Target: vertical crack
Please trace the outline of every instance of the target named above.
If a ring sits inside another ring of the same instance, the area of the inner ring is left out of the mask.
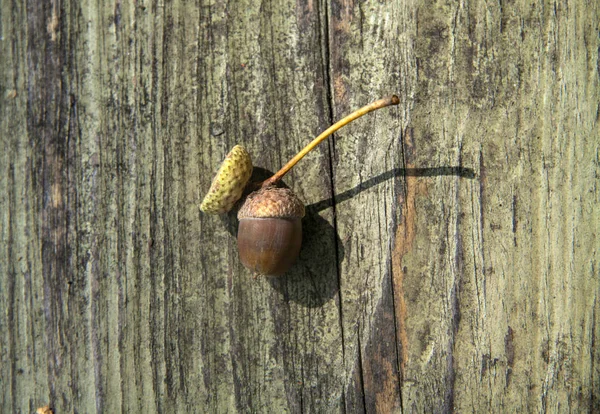
[[[595,363],[596,343],[596,303],[596,298],[594,301],[592,308],[592,330],[590,348],[590,360],[593,368]],[[598,394],[594,390],[595,377],[594,374],[596,369],[592,368],[590,374],[590,385],[591,383],[590,392],[590,411],[600,406],[598,399]],[[593,263],[592,264],[592,274],[596,274],[593,272],[595,271]]]
[[[400,349],[402,344],[398,342],[398,336],[399,332],[397,311],[396,306],[396,292],[394,286],[394,270],[392,265],[389,269],[390,280],[390,284],[392,299],[392,306],[394,325],[395,351],[396,357],[396,364],[398,385],[400,406],[400,412],[404,412],[402,396],[403,371],[402,364],[402,360],[404,349]],[[406,178],[407,180],[407,172],[405,154],[403,130],[400,130],[400,148],[401,152],[400,156],[401,160],[401,168],[403,172],[404,198],[405,201],[408,188]],[[390,264],[392,264],[394,248],[393,243],[389,243],[389,250]],[[393,214],[393,218],[394,222],[392,226],[394,234],[397,227],[396,214]],[[396,206],[396,208],[401,207],[402,206]]]
[[[329,15],[329,10],[328,3],[318,3],[323,11],[319,10],[319,17],[318,21],[320,25],[320,39],[322,58],[322,72],[325,94],[325,105],[328,112],[328,124],[333,124],[334,115],[333,110],[334,104],[333,100],[331,79],[330,42]],[[343,318],[341,284],[340,258],[338,237],[334,237],[336,268],[338,288],[338,300],[339,304],[338,308],[340,325],[342,348],[342,358],[345,367],[345,340]],[[329,152],[328,163],[331,193],[334,235],[338,236],[338,227],[336,209],[335,184],[333,171],[334,167],[333,162],[333,156],[335,152],[335,140],[333,138],[328,141],[328,148]]]
[[[360,324],[359,326],[357,338],[358,344],[358,363],[359,373],[360,385],[362,396],[363,411],[366,411],[367,407],[366,401],[366,397],[364,385],[363,364],[362,351],[362,347],[360,339]]]
[[[16,205],[14,164],[11,162],[8,169],[8,205],[7,214],[8,218],[7,245],[6,256],[8,260],[7,273],[7,307],[6,311],[8,336],[7,340],[8,344],[8,355],[10,359],[10,394],[15,402],[17,399],[17,362],[16,351],[17,341],[16,337],[18,328],[15,314],[17,290],[16,282],[15,253],[13,250],[14,242],[14,236],[13,232],[16,228],[16,221],[14,212]]]

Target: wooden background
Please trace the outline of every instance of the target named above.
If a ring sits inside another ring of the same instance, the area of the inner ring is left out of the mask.
[[[600,412],[600,88],[599,84],[600,6],[597,1],[321,1],[0,0],[0,411],[28,413],[47,403],[58,413],[171,412]],[[253,278],[238,261],[233,216],[204,216],[198,207],[222,158],[236,142],[248,147],[258,172],[274,171],[331,122],[378,97],[398,93],[401,105],[372,114],[347,127],[302,161],[284,180],[307,204],[304,245],[299,263],[283,279]]]

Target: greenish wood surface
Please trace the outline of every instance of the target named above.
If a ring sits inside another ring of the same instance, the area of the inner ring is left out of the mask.
[[[57,412],[175,412],[600,412],[600,188],[599,70],[600,6],[596,1],[388,1],[145,1],[1,0],[0,13],[0,411],[28,413],[48,403]],[[390,92],[400,95],[401,105],[371,114],[341,131],[297,165],[284,181],[307,203],[304,246],[298,263],[283,279],[254,278],[238,261],[233,216],[205,216],[197,208],[221,160],[236,142],[248,147],[258,172],[275,171],[317,133],[348,112]]]

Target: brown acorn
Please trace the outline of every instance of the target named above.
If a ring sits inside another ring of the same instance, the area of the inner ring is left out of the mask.
[[[305,214],[305,209],[303,204],[291,190],[285,188],[267,187],[254,192],[249,195],[238,213],[239,226],[238,231],[238,249],[241,262],[248,268],[259,274],[268,275],[280,275],[286,272],[297,259],[300,251],[302,239],[302,227],[301,220]]]
[[[341,119],[319,135],[275,174],[264,182],[253,185],[257,190],[248,195],[238,213],[238,248],[241,262],[249,269],[259,274],[268,275],[280,275],[286,272],[298,258],[302,240],[302,229],[301,220],[305,213],[304,205],[291,190],[275,187],[284,175],[303,157],[327,137],[348,123],[371,111],[400,103],[398,97],[393,95],[374,102]],[[209,213],[220,213],[229,211],[240,197],[252,171],[249,154],[240,146],[236,146],[226,158],[201,206],[202,211]],[[240,165],[236,164],[235,160],[240,160]]]

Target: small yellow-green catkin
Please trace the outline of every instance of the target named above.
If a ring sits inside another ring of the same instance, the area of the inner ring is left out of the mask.
[[[234,205],[240,198],[247,183],[252,173],[253,168],[250,156],[246,150],[241,145],[236,145],[228,154],[219,169],[212,183],[208,193],[204,198],[200,207],[203,212],[211,214],[218,214],[230,211]]]

